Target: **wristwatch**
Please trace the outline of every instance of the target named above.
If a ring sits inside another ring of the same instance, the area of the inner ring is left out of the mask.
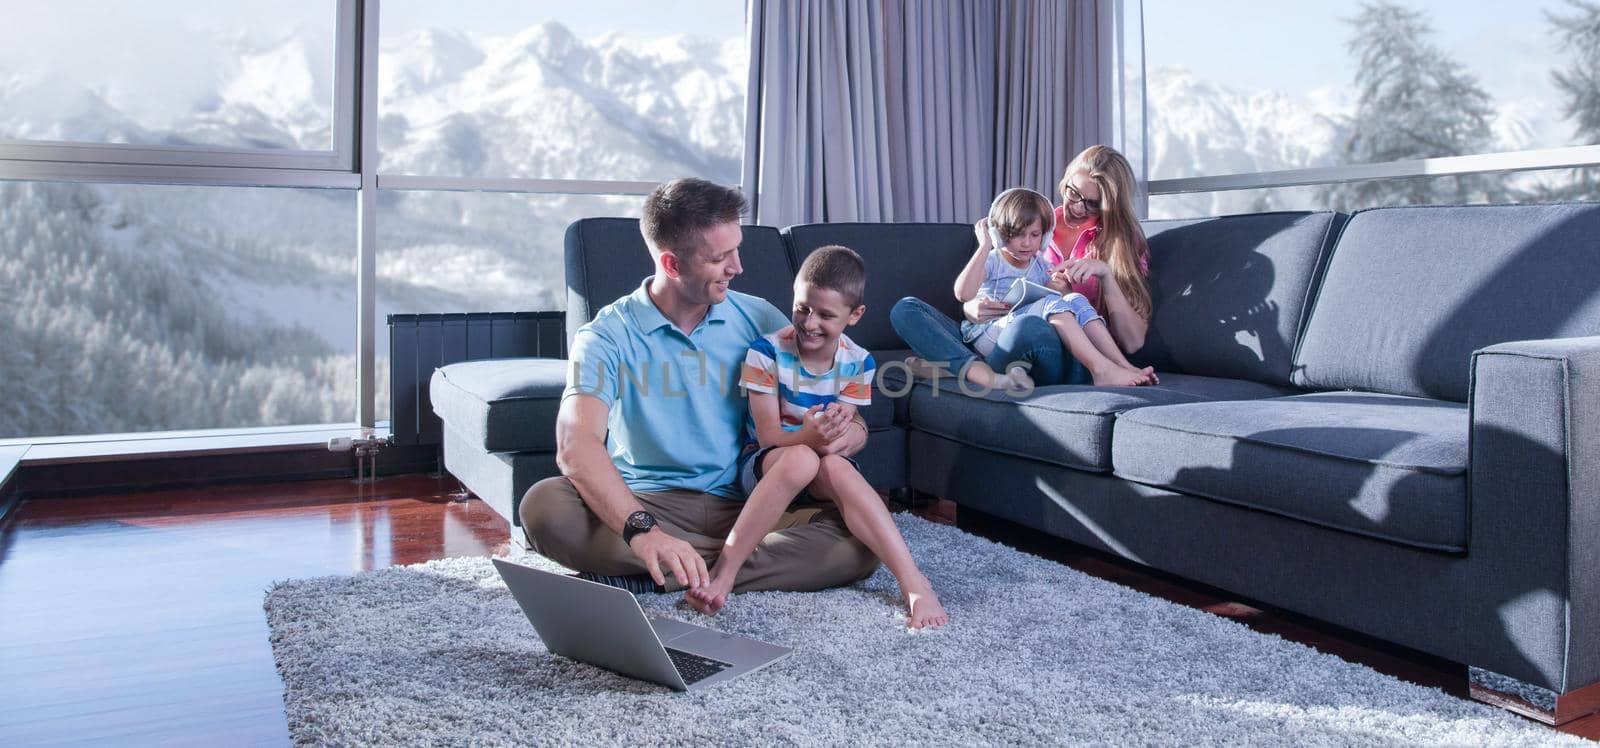
[[[634,511],[626,518],[621,535],[625,545],[631,545],[631,540],[637,535],[653,529],[657,524],[655,517],[647,511]]]

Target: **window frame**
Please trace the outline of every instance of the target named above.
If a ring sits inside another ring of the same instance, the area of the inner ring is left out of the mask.
[[[36,178],[49,180],[53,175],[64,181],[111,181],[93,178],[94,170],[81,169],[83,165],[128,167],[118,174],[168,183],[184,179],[185,172],[169,170],[173,167],[220,169],[203,184],[233,184],[239,186],[291,186],[261,184],[258,180],[266,177],[236,170],[271,169],[294,172],[317,171],[352,171],[356,136],[355,100],[358,48],[350,43],[361,20],[363,0],[335,0],[335,31],[332,148],[328,150],[230,148],[217,146],[179,146],[0,139],[0,179],[17,179],[12,171],[25,169]],[[246,180],[228,183],[229,178]],[[324,186],[309,184],[297,184],[293,186]]]

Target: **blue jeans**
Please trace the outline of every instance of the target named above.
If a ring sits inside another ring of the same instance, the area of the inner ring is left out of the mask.
[[[1001,332],[993,350],[984,360],[994,371],[1003,372],[1010,363],[1025,362],[1029,364],[1028,374],[1038,386],[1088,383],[1090,379],[1088,371],[1067,353],[1057,333],[1045,319],[1030,316],[1016,319]],[[913,297],[904,297],[890,311],[890,321],[895,330],[917,355],[928,361],[948,364],[952,374],[979,355],[963,343],[958,323],[923,301]]]

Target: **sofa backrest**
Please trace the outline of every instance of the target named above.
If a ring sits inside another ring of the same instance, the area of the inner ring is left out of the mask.
[[[1143,222],[1151,252],[1149,281],[1154,310],[1144,347],[1129,358],[1164,371],[1243,379],[1286,386],[1291,384],[1294,351],[1327,250],[1346,217],[1328,212],[1278,212],[1186,220],[1159,220]]]
[[[570,224],[565,234],[565,269],[567,289],[566,333],[568,340],[601,309],[637,289],[640,283],[653,272],[653,263],[636,218],[585,218]],[[766,298],[786,311],[790,300],[795,267],[781,233],[774,227],[745,225],[740,257],[744,272],[731,283],[732,289]]]
[[[857,325],[846,331],[851,339],[873,351],[901,350],[907,348],[890,325],[889,313],[895,302],[905,296],[915,296],[931,304],[955,320],[961,319],[961,309],[953,294],[954,280],[977,247],[977,241],[971,225],[954,223],[828,223],[795,225],[784,230],[794,253],[796,269],[812,251],[823,246],[837,244],[849,247],[862,256],[867,270],[866,313]]]
[[[1494,343],[1600,334],[1600,203],[1508,206],[1443,206],[1370,209],[1353,214],[1335,245],[1296,358],[1296,383],[1309,388],[1365,390],[1459,401],[1467,400],[1471,352]]]

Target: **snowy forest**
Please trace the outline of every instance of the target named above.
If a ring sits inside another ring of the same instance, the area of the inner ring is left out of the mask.
[[[1463,63],[1442,49],[1427,15],[1404,4],[1386,1],[1362,3],[1347,20],[1346,48],[1358,65],[1350,86],[1353,102],[1349,113],[1311,111],[1284,96],[1219,91],[1178,71],[1150,71],[1151,173],[1157,175],[1227,174],[1513,151],[1530,147],[1513,135],[1497,137],[1494,126],[1499,110],[1488,91]],[[1600,172],[1589,168],[1514,174],[1487,174],[1370,181],[1339,185],[1152,197],[1151,218],[1188,217],[1273,210],[1316,209],[1352,210],[1388,205],[1585,200],[1600,197]],[[1543,11],[1542,24],[1563,63],[1548,73],[1561,100],[1559,110],[1574,144],[1600,144],[1600,5],[1592,0],[1565,0],[1558,11]],[[1221,109],[1241,119],[1218,122],[1206,117]],[[1529,129],[1527,122],[1515,122],[1513,129]],[[1516,64],[1492,59],[1488,64]]]
[[[0,182],[0,382],[0,439],[75,434],[350,422],[355,412],[355,201],[348,191]],[[558,24],[547,23],[499,40],[428,30],[385,42],[380,59],[380,139],[384,172],[654,180],[685,173],[736,183],[743,141],[745,71],[741,46],[676,37],[655,40],[579,39]],[[1510,148],[1492,127],[1496,103],[1467,68],[1436,45],[1428,17],[1399,3],[1362,4],[1348,21],[1347,48],[1357,64],[1348,110],[1335,114],[1229,107],[1246,96],[1161,71],[1150,71],[1152,174],[1164,163],[1204,164],[1207,174],[1495,152]],[[380,419],[386,412],[386,313],[557,309],[562,306],[561,235],[568,222],[587,215],[636,215],[639,198],[403,192],[381,195],[378,266]],[[1517,176],[1477,175],[1152,199],[1152,217],[1311,207],[1348,209],[1387,204],[1596,199],[1600,192],[1594,170],[1565,170]],[[198,120],[213,134],[234,121],[247,142],[301,148],[327,102],[308,85],[302,101],[283,94],[284,70],[326,77],[315,56],[291,39],[240,52],[238,68]],[[1575,143],[1600,143],[1600,1],[1568,0],[1542,18],[1563,62],[1550,72]],[[96,92],[85,92],[67,115],[59,139],[108,142],[136,127]],[[14,119],[43,84],[0,69],[0,138],[41,137]],[[1240,137],[1204,128],[1181,131],[1181,116],[1205,107],[1230,112]],[[272,76],[272,111],[227,99],[265,71]],[[182,131],[151,134],[158,142],[184,142]]]

